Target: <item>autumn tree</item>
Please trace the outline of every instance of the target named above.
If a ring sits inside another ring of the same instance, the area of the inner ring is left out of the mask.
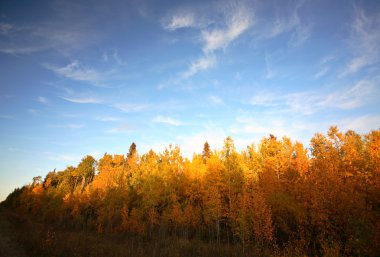
[[[241,244],[243,249],[249,249],[258,255],[284,255],[289,254],[303,256],[376,256],[380,249],[380,223],[378,218],[380,214],[380,131],[376,130],[364,135],[351,131],[342,132],[336,127],[331,127],[326,134],[316,133],[311,140],[309,149],[287,137],[279,138],[273,135],[264,138],[256,145],[251,144],[243,151],[237,150],[231,137],[226,138],[222,149],[211,152],[209,144],[205,142],[202,153],[193,153],[192,159],[183,157],[179,147],[171,145],[162,152],[157,153],[152,150],[139,156],[135,142],[131,144],[127,155],[106,153],[97,161],[91,156],[85,156],[77,166],[69,166],[62,171],[49,171],[45,178],[38,176],[33,178],[33,182],[13,192],[5,201],[4,205],[56,226],[107,233],[120,233],[140,236],[147,240],[170,237],[191,240],[205,240],[220,247],[224,244],[233,247]],[[249,255],[248,251],[242,255]]]

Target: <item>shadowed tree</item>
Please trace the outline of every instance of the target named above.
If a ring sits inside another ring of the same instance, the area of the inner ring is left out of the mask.
[[[204,144],[202,155],[202,157],[205,163],[209,157],[210,159],[211,153],[210,146],[208,142],[206,141]]]

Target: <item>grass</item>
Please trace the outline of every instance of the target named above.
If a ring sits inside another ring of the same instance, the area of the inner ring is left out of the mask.
[[[104,256],[117,257],[122,256],[145,257],[194,257],[211,256],[232,257],[273,255],[269,252],[264,252],[258,248],[248,247],[243,251],[241,245],[235,245],[219,244],[201,241],[196,239],[190,240],[176,237],[156,238],[148,240],[140,237],[121,234],[99,234],[94,232],[59,228],[49,225],[41,223],[27,216],[23,216],[8,210],[1,210],[1,216],[10,227],[6,231],[15,245],[21,246],[21,251],[32,257],[59,257],[67,256],[84,257],[89,256],[93,257]]]

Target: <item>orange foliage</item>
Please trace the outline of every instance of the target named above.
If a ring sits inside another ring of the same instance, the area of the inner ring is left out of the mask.
[[[35,177],[33,184],[13,193],[6,201],[12,206],[50,220],[57,216],[62,225],[94,230],[100,233],[111,232],[125,232],[146,236],[161,236],[174,235],[189,238],[195,237],[216,242],[240,242],[244,245],[251,244],[260,247],[282,247],[287,249],[291,246],[306,255],[318,256],[332,254],[373,256],[380,251],[379,226],[380,208],[380,129],[363,136],[351,131],[341,132],[335,127],[331,127],[326,135],[317,134],[311,139],[310,152],[300,143],[285,137],[280,140],[272,135],[261,140],[257,147],[251,145],[243,152],[236,151],[232,138],[225,139],[223,150],[211,152],[209,143],[205,143],[202,154],[194,154],[192,160],[182,157],[179,147],[169,147],[162,153],[149,152],[141,156],[137,152],[136,144],[132,144],[126,156],[105,154],[97,163],[91,156],[84,157],[78,167],[69,167],[64,171],[48,173],[43,184],[40,177]]]

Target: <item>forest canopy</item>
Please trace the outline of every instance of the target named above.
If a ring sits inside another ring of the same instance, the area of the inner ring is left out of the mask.
[[[199,153],[194,153],[191,160],[183,157],[178,146],[170,146],[160,153],[151,150],[143,155],[139,153],[136,144],[132,143],[126,154],[106,154],[98,160],[91,156],[85,156],[77,166],[68,166],[65,170],[49,172],[44,179],[35,176],[30,184],[18,189],[9,195],[2,205],[59,227],[80,229],[100,233],[119,233],[139,236],[148,239],[171,236],[220,244],[229,244],[274,249],[287,249],[309,255],[337,255],[375,256],[380,250],[380,130],[361,135],[351,130],[342,133],[337,127],[331,127],[326,135],[317,133],[311,140],[309,149],[300,143],[287,137],[279,139],[273,135],[264,138],[256,145],[250,144],[244,151],[237,151],[232,138],[226,137],[222,150],[214,150],[206,141]]]

